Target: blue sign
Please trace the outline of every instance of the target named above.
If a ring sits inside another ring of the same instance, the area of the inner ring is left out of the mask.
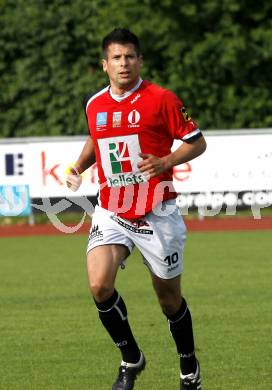
[[[97,113],[96,121],[96,125],[99,126],[103,126],[107,124],[107,112],[101,112]]]
[[[0,185],[0,216],[29,216],[31,213],[31,207],[29,191],[29,185]]]

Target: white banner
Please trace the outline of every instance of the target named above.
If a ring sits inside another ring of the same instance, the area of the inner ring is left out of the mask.
[[[81,151],[84,144],[84,140],[80,140],[72,141],[68,140],[62,141],[58,139],[58,141],[53,142],[33,142],[16,144],[10,143],[0,144],[0,184],[24,184],[28,183],[30,187],[30,194],[31,198],[76,196],[87,195],[96,195],[98,188],[97,170],[95,166],[87,170],[83,175],[83,182],[81,187],[76,194],[69,190],[65,184],[65,179],[69,166],[74,164]],[[18,160],[20,163],[20,169],[18,166]],[[17,158],[20,154],[20,159]]]
[[[206,192],[243,191],[249,191],[272,190],[272,131],[271,134],[222,135],[206,136],[207,146],[205,153],[192,161],[186,164],[176,167],[174,176],[176,191],[182,193]],[[177,140],[175,147],[179,144]]]
[[[272,132],[256,133],[252,130],[252,134],[248,131],[244,134],[240,131],[237,135],[230,131],[230,135],[210,132],[205,133],[208,147],[204,154],[192,161],[174,168],[174,185],[179,194],[237,191],[272,191]],[[16,139],[11,142],[7,140],[0,141],[0,185],[11,185],[28,184],[30,188],[30,196],[34,198],[49,197],[93,196],[97,194],[98,188],[97,170],[95,166],[87,170],[83,175],[83,183],[79,191],[75,193],[66,188],[65,177],[69,166],[75,162],[83,147],[86,138],[72,137],[60,137],[56,139],[24,139],[16,144]],[[181,141],[175,141],[173,149],[178,147]]]

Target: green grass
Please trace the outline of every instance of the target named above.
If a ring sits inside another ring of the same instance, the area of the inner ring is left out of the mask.
[[[0,390],[61,390],[110,390],[119,362],[119,354],[98,321],[97,314],[89,294],[85,269],[85,236],[68,235],[55,237],[1,238],[0,281]],[[272,278],[271,249],[271,232],[190,233],[186,245],[183,289],[192,310],[198,358],[201,363],[204,390],[255,390],[268,389],[271,384],[271,282]],[[117,287],[126,301],[131,324],[140,346],[145,352],[148,362],[146,370],[138,379],[134,390],[178,390],[178,361],[173,343],[165,320],[162,315],[151,287],[149,275],[136,251],[128,261],[126,270],[119,272]]]

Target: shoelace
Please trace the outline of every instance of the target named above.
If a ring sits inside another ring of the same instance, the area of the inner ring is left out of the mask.
[[[124,375],[127,371],[127,367],[125,366],[121,366],[119,372],[119,373]]]
[[[135,380],[136,375],[134,375],[134,372],[129,372],[129,375],[128,372],[129,368],[125,366],[121,366],[119,370],[119,381],[125,383],[123,382],[127,382],[127,380]]]

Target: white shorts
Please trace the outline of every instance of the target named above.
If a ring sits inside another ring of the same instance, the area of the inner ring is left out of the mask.
[[[138,219],[132,220],[121,218],[112,212],[96,205],[92,220],[92,226],[90,231],[87,249],[87,253],[92,249],[100,245],[117,244],[125,245],[131,252],[135,245],[138,248],[144,258],[144,262],[155,275],[163,279],[170,279],[182,273],[183,265],[183,255],[184,243],[186,236],[186,228],[174,199],[163,202],[164,207],[169,205],[172,211],[170,215],[159,215],[155,210]]]

